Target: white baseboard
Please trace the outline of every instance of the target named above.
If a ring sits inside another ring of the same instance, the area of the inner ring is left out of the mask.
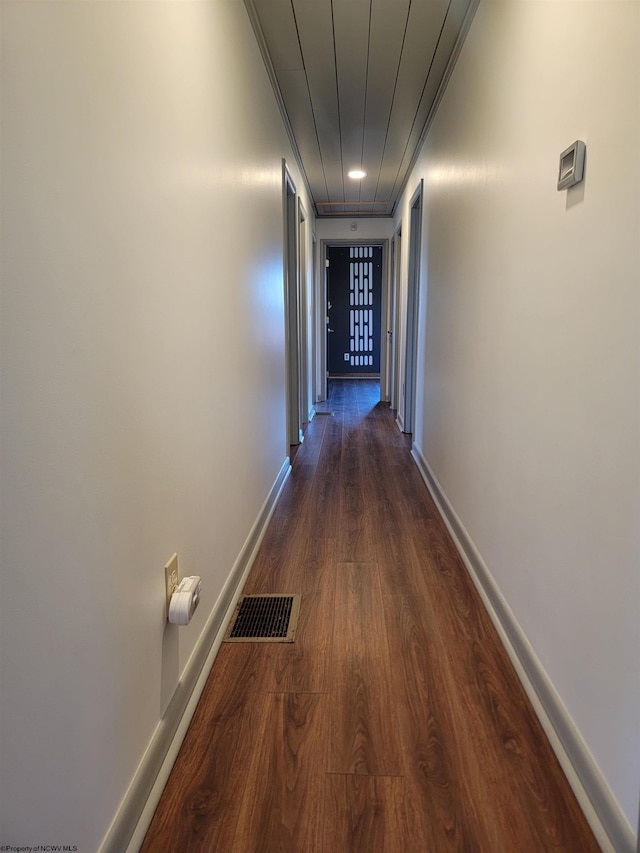
[[[291,470],[290,461],[287,457],[233,567],[196,646],[183,672],[175,692],[163,717],[159,723],[109,830],[102,843],[99,853],[136,853],[141,846],[191,720],[222,641],[223,636],[263,538],[281,492]]]
[[[636,853],[637,840],[632,830],[581,735],[489,570],[419,448],[414,442],[411,453],[493,622],[566,776],[601,848],[604,853]]]

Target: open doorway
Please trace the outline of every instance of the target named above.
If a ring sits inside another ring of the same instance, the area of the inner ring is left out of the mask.
[[[365,245],[335,245],[327,247],[326,270],[326,309],[327,397],[331,397],[331,387],[345,380],[365,380],[376,385],[379,400],[381,363],[383,357],[382,334],[383,262],[383,249],[381,245]]]

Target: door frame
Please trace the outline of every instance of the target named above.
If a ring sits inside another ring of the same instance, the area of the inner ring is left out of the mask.
[[[387,331],[389,355],[388,386],[388,401],[391,409],[397,411],[399,404],[400,367],[399,350],[400,335],[399,320],[401,313],[401,292],[402,246],[402,226],[401,223],[395,232],[390,245],[391,249],[389,283],[389,322]]]
[[[312,265],[311,294],[311,336],[309,352],[311,361],[311,401],[312,407],[310,413],[310,418],[315,414],[314,403],[320,399],[321,388],[319,378],[318,356],[319,352],[319,338],[324,329],[322,321],[323,313],[319,302],[318,271],[318,254],[317,237],[314,229],[311,234]]]
[[[415,408],[418,334],[418,322],[420,279],[420,267],[422,232],[423,179],[419,184],[412,197],[409,206],[409,229],[408,274],[406,317],[406,332],[404,409],[402,423],[403,432],[412,434],[415,428]]]
[[[319,261],[321,265],[322,273],[321,280],[322,284],[319,289],[319,317],[324,318],[322,323],[318,324],[322,331],[318,339],[317,363],[320,369],[321,375],[318,382],[318,389],[323,389],[324,393],[322,397],[318,397],[318,402],[327,399],[328,372],[326,334],[328,322],[327,307],[327,273],[328,249],[333,247],[366,246],[381,246],[382,252],[381,329],[380,352],[380,394],[382,400],[387,381],[387,364],[388,358],[387,349],[388,345],[387,336],[383,331],[389,322],[388,300],[389,282],[388,264],[389,252],[389,238],[334,239],[327,238],[320,241]]]
[[[308,217],[301,199],[298,197],[298,285],[299,361],[299,422],[301,426],[309,422],[312,415],[309,391],[309,346],[310,332],[308,287],[307,234]]]
[[[283,261],[285,324],[285,357],[287,446],[299,445],[303,441],[302,425],[300,417],[300,316],[298,242],[298,215],[296,185],[284,159],[282,159],[283,218],[284,222]]]

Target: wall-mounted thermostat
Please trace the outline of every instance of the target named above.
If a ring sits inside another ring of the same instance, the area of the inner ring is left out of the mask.
[[[585,143],[581,140],[577,140],[563,152],[560,156],[557,190],[562,190],[570,187],[582,181],[584,176],[584,170],[586,147]]]

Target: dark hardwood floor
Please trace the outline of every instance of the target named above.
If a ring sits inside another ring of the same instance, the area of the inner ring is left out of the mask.
[[[302,593],[302,605],[295,644],[223,644],[141,850],[149,853],[203,851],[250,853],[257,851],[386,853],[566,851],[588,853],[599,849],[490,621],[411,458],[409,439],[398,431],[392,412],[378,400],[378,382],[367,380],[335,380],[327,410],[310,423],[244,591],[248,593]]]

